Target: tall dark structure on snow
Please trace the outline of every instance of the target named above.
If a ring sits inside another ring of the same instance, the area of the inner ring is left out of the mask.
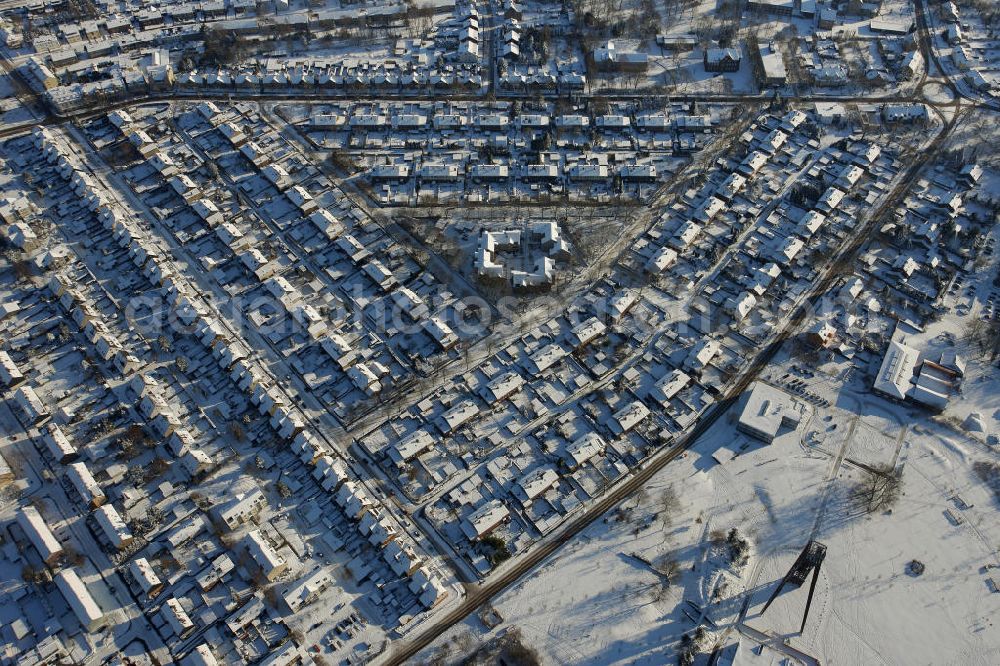
[[[812,576],[808,596],[800,630],[800,635],[804,629],[809,612],[821,566],[826,556],[827,548],[824,544],[811,539],[805,546],[791,567],[770,597],[761,612],[762,615],[778,595],[786,584],[791,584],[797,587],[802,585],[811,572]]]

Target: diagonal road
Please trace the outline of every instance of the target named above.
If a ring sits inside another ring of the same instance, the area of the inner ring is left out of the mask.
[[[957,112],[958,102],[956,111],[926,148],[912,163],[880,205],[873,209],[848,243],[830,261],[822,274],[797,307],[776,339],[765,347],[727,390],[724,398],[714,405],[676,445],[656,456],[547,539],[540,542],[505,570],[478,586],[469,585],[466,599],[453,610],[439,618],[418,635],[407,641],[392,644],[385,663],[393,665],[401,664],[413,657],[451,627],[460,622],[484,603],[501,593],[557,551],[573,537],[585,529],[605,513],[643,487],[652,476],[691,447],[729,408],[770,362],[785,341],[801,324],[811,310],[811,306],[831,288],[838,276],[837,265],[854,257],[865,244],[885,214],[893,209],[910,189],[927,163],[939,153],[961,115]]]

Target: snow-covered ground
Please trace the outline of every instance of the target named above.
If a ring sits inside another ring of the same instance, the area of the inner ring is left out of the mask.
[[[997,459],[997,453],[923,414],[869,395],[862,377],[856,375],[845,387],[823,375],[809,388],[830,398],[833,407],[818,408],[797,431],[784,433],[768,446],[736,432],[737,404],[689,452],[656,475],[643,492],[597,522],[530,575],[493,601],[504,623],[489,631],[476,616],[453,628],[422,656],[458,655],[456,646],[468,647],[515,627],[546,664],[674,664],[680,636],[694,631],[700,608],[707,615],[704,648],[740,639],[739,660],[777,664],[781,659],[829,664],[988,664],[1000,661],[1000,633],[993,624],[1000,607],[1000,594],[991,591],[989,578],[999,579],[996,536],[1000,533],[997,499],[973,470],[973,462]],[[760,612],[767,598],[810,537],[828,547],[805,633],[797,633],[808,588],[787,587],[764,616]],[[885,461],[902,468],[902,493],[891,510],[868,513],[853,491],[867,474],[861,466]],[[751,542],[749,563],[741,569],[729,564],[724,537],[734,527]],[[759,631],[777,638],[759,656],[752,653]],[[711,458],[721,445],[742,453],[721,465]],[[646,561],[663,571],[677,571],[668,586]],[[912,559],[926,565],[922,576],[907,571]],[[751,599],[740,627],[747,589]]]

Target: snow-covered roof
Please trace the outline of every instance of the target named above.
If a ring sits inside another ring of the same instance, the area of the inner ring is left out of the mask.
[[[413,432],[399,441],[389,449],[389,455],[398,465],[413,458],[434,445],[434,437],[425,430],[421,429]]]
[[[154,571],[147,559],[143,557],[133,560],[129,565],[129,570],[135,580],[140,586],[145,594],[149,594],[162,585],[161,581]]]
[[[742,431],[769,442],[774,438],[782,427],[796,427],[803,417],[805,406],[787,393],[763,382],[755,382],[751,388],[738,421],[738,428]]]
[[[62,554],[63,550],[61,544],[51,531],[39,512],[34,506],[27,505],[21,508],[18,514],[18,522],[24,532],[46,562],[51,561]]]
[[[554,467],[546,465],[535,469],[529,472],[516,481],[517,497],[522,500],[522,503],[526,506],[537,497],[545,492],[550,488],[558,483],[559,476]]]
[[[468,516],[461,524],[462,530],[470,540],[476,540],[487,534],[509,517],[509,510],[500,500],[494,499],[481,506]]]
[[[286,566],[286,559],[276,551],[263,535],[260,530],[252,530],[247,533],[246,540],[247,549],[251,556],[267,577],[270,577]]]
[[[917,350],[893,339],[889,344],[881,365],[874,382],[873,389],[879,393],[898,400],[904,400],[907,396],[912,387],[912,380],[921,356]]]
[[[612,421],[610,425],[612,431],[618,434],[626,433],[645,419],[650,414],[650,410],[639,400],[635,400],[623,407],[613,414]]]
[[[89,631],[95,630],[103,620],[104,614],[73,567],[58,571],[54,577],[55,583],[70,607],[82,625]]]
[[[690,383],[691,377],[686,373],[679,369],[674,369],[659,379],[654,385],[654,394],[662,403],[670,400]]]
[[[602,452],[607,445],[598,433],[588,432],[567,445],[564,456],[568,466],[572,468],[576,468]]]

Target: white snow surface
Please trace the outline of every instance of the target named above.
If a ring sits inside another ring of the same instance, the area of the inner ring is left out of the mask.
[[[516,626],[546,664],[674,664],[680,635],[694,630],[695,605],[703,608],[717,583],[728,582],[718,601],[707,606],[707,616],[718,625],[705,643],[741,641],[737,663],[803,663],[846,664],[1000,664],[1000,632],[993,624],[1000,611],[1000,593],[990,592],[989,577],[1000,580],[997,548],[1000,523],[997,500],[971,468],[975,461],[998,461],[997,452],[920,412],[869,395],[860,378],[838,391],[830,388],[831,408],[818,408],[798,431],[783,433],[769,447],[735,432],[735,406],[686,454],[660,471],[640,494],[604,516],[529,575],[493,601],[504,622],[490,631],[472,615],[420,655],[425,658],[445,650],[454,658],[467,648]],[[809,586],[787,587],[764,616],[760,614],[765,601],[811,535],[828,547],[805,632],[797,633]],[[903,468],[903,494],[890,512],[867,513],[850,492],[865,474],[860,466],[894,461]],[[750,563],[738,573],[710,542],[734,527],[752,542]],[[678,563],[681,578],[663,592],[659,577],[632,554],[656,563],[668,555]],[[710,457],[722,445],[741,454],[721,466]],[[668,520],[659,509],[668,486],[678,499]],[[754,630],[778,637],[757,656]],[[736,625],[748,589],[752,596],[741,633]],[[919,577],[908,573],[907,564],[916,558],[927,568]],[[781,639],[806,656],[780,653]],[[955,526],[946,511],[963,521]]]

